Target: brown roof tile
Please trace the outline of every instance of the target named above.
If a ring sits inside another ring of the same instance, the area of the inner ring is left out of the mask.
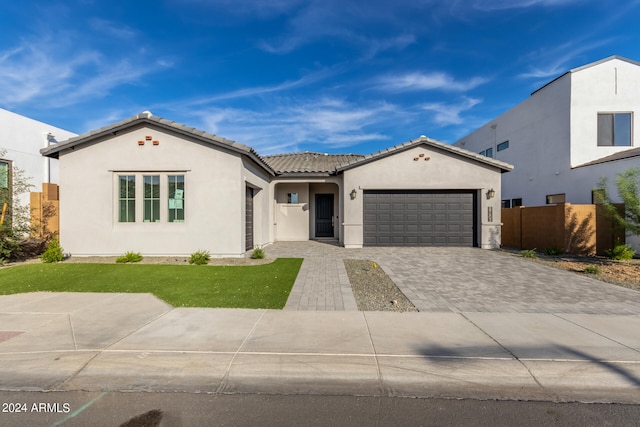
[[[339,166],[353,162],[364,158],[366,156],[355,154],[331,154],[312,152],[298,152],[300,153],[283,154],[263,156],[263,160],[273,169],[278,173],[334,173]]]

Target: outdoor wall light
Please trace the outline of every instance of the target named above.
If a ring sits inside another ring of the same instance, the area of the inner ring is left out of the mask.
[[[352,200],[356,199],[357,193],[358,192],[354,189],[350,192],[350,196],[351,200]]]
[[[488,190],[486,194],[487,198],[487,199],[491,199],[495,197],[495,190],[492,188]]]

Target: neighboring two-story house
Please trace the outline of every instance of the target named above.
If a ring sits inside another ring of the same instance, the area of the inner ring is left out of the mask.
[[[32,191],[38,191],[43,183],[58,183],[58,160],[41,156],[40,149],[75,136],[76,134],[59,128],[0,108],[0,199],[0,210],[5,202],[15,202],[25,205],[29,204],[30,197],[29,193],[20,194],[17,200],[12,200],[13,174],[14,166],[23,171],[24,177],[32,187]]]
[[[610,193],[616,197],[615,179],[617,174],[632,166],[640,166],[640,116],[640,63],[616,55],[608,58],[570,70],[537,90],[526,100],[457,141],[455,145],[514,165],[514,171],[502,177],[502,207],[536,206],[566,202],[576,204],[588,204],[594,201],[593,191],[602,176],[608,178]]]

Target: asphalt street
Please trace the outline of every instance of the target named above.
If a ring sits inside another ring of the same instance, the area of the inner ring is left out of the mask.
[[[460,399],[429,399],[386,397],[331,396],[317,395],[270,395],[242,394],[222,395],[183,393],[79,392],[0,392],[0,401],[7,410],[0,413],[0,425],[8,427],[21,426],[91,426],[95,427],[202,426],[329,426],[335,427],[380,426],[456,426],[465,425],[498,427],[503,426],[637,426],[640,419],[640,405],[565,403]],[[18,411],[15,405],[27,410]]]

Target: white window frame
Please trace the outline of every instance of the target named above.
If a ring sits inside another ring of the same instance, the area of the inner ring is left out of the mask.
[[[118,214],[117,213],[119,223],[136,223],[136,178],[135,174],[117,174],[117,190],[118,200],[117,204]],[[129,194],[128,187],[125,193],[126,193],[124,197],[122,197],[121,192],[121,186],[122,180],[124,177],[127,183],[129,177],[133,177],[133,194]],[[122,210],[122,202],[126,203],[126,210],[125,219],[121,216]],[[131,213],[129,211],[129,205],[130,201],[133,201],[133,209]],[[131,222],[131,215],[133,220]]]
[[[184,223],[185,221],[186,210],[185,195],[185,174],[167,174],[167,222],[172,223]],[[178,178],[182,177],[182,189],[177,188],[178,184],[178,181],[172,182],[172,178]],[[172,184],[176,186],[174,190],[174,198],[171,197],[171,188]],[[180,210],[182,211],[182,218],[178,219],[177,217]],[[171,214],[172,210],[174,213],[173,220]]]
[[[187,200],[188,171],[184,170],[166,171],[158,171],[152,170],[146,171],[124,170],[110,171],[113,175],[113,221],[114,225],[125,227],[130,227],[138,225],[150,226],[150,224],[184,224],[188,219],[186,210]],[[135,176],[135,184],[135,222],[120,222],[120,176]],[[182,203],[183,209],[185,209],[184,215],[184,219],[176,221],[171,221],[169,213],[169,177],[182,176],[184,189]],[[145,177],[150,176],[159,176],[159,195],[150,199],[145,197]],[[158,206],[157,220],[153,221],[149,221],[145,220],[145,205],[147,201],[158,202],[154,205]]]

